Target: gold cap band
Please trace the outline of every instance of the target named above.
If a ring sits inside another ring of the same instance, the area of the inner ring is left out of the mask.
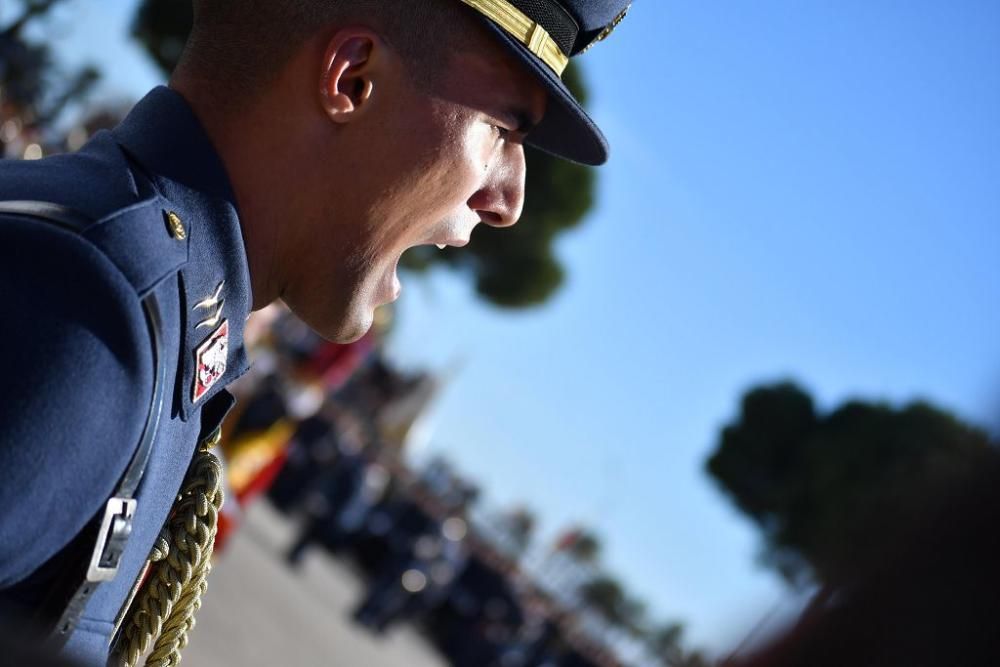
[[[570,59],[563,53],[551,36],[542,26],[505,0],[461,0],[461,1],[492,21],[527,48],[553,70],[560,78]]]

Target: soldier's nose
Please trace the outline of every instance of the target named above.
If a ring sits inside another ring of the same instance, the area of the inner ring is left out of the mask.
[[[520,217],[524,202],[526,169],[523,148],[519,145],[511,145],[505,160],[498,162],[488,175],[486,184],[472,196],[468,204],[471,209],[479,214],[481,220],[491,226],[501,228],[514,225]]]

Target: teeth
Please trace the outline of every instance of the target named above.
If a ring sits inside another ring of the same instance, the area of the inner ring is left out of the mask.
[[[443,250],[443,249],[448,246],[445,244],[435,244],[437,248]]]

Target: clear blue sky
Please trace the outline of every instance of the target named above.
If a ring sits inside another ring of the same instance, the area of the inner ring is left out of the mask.
[[[600,203],[585,226],[558,244],[570,278],[561,295],[543,309],[513,315],[479,304],[466,285],[449,274],[405,282],[393,354],[406,365],[443,368],[458,358],[465,362],[438,405],[434,443],[484,484],[497,504],[525,501],[545,515],[545,531],[576,520],[594,525],[607,538],[609,560],[664,618],[686,619],[693,642],[721,651],[735,642],[784,594],[775,578],[754,566],[757,536],[711,485],[701,469],[721,424],[733,416],[741,392],[757,382],[796,377],[827,407],[854,396],[901,402],[924,397],[975,422],[997,424],[1000,410],[1000,50],[1000,4],[993,2],[798,2],[710,3],[639,0],[619,31],[585,57],[594,100],[592,110],[613,144],[612,162],[601,170]],[[73,62],[85,55],[103,65],[109,91],[136,96],[157,79],[123,38],[132,0],[93,4],[75,3],[65,27],[65,51]]]

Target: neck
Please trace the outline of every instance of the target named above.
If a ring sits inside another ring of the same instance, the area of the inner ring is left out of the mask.
[[[282,192],[289,192],[289,177],[295,174],[293,151],[282,145],[283,132],[276,125],[278,116],[269,115],[259,103],[233,113],[221,107],[209,87],[179,71],[168,84],[185,98],[204,127],[225,168],[236,197],[241,229],[247,254],[253,298],[252,310],[259,310],[281,296],[283,280],[280,269],[283,252],[281,229],[281,221],[296,213],[291,209],[297,198],[282,196]]]

